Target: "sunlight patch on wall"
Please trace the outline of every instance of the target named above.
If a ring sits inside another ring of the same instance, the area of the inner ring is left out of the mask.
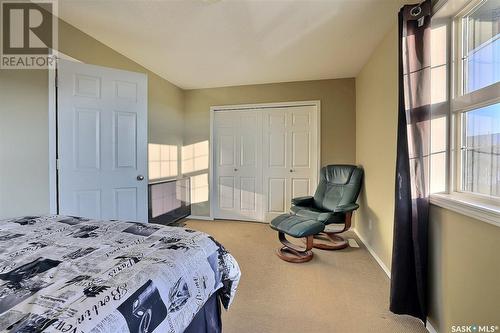
[[[191,189],[191,202],[192,204],[204,202],[208,201],[209,194],[208,173],[202,174],[190,177]]]
[[[182,147],[182,174],[191,173],[203,170],[207,170],[209,166],[209,147],[208,140],[200,142]]]
[[[174,145],[152,144],[148,144],[149,164],[149,179],[159,179],[163,178],[174,177],[178,175],[178,147]]]

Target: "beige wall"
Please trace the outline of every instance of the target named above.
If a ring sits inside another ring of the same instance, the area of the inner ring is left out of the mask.
[[[7,217],[25,214],[43,214],[49,212],[48,153],[48,82],[47,71],[39,70],[0,70],[0,217]],[[153,143],[160,143],[181,146],[183,125],[183,90],[172,84],[82,32],[60,20],[59,27],[59,50],[66,54],[85,63],[145,73],[148,75],[148,107],[149,141]]]
[[[394,26],[374,52],[368,62],[363,68],[356,79],[356,162],[364,167],[365,173],[364,187],[360,195],[359,201],[361,205],[356,218],[356,228],[361,235],[375,251],[389,269],[391,264],[393,228],[395,169],[397,118],[397,77],[398,73],[397,48],[397,30]]]
[[[429,319],[432,325],[441,333],[451,332],[451,325],[500,325],[500,261],[499,257],[500,249],[500,228],[482,221],[476,220],[436,206],[431,206],[429,237],[430,251],[429,259],[430,285],[430,310]]]
[[[35,214],[48,212],[49,199],[48,180],[48,91],[47,85],[48,77],[46,71],[23,70],[0,70],[0,218],[25,214]]]
[[[211,106],[294,101],[321,100],[321,161],[322,165],[334,163],[355,163],[355,92],[354,79],[338,79],[336,80],[324,80],[254,85],[192,90],[187,90],[185,96],[185,111],[184,144],[187,145],[208,140],[210,131],[210,116],[209,111]],[[193,215],[209,216],[209,201],[192,205]]]
[[[136,63],[63,21],[60,21],[59,28],[59,48],[61,52],[85,63],[92,64],[144,73],[148,74],[148,105],[149,141],[153,143],[175,144],[182,145],[183,115],[183,90]]]
[[[468,325],[473,324],[498,325],[500,302],[500,261],[497,256],[500,251],[500,228],[435,206],[431,206],[429,233],[429,322],[441,333],[451,332],[451,325]],[[364,167],[366,172],[365,185],[360,199],[361,207],[356,218],[356,229],[388,268],[391,264],[394,202],[394,184],[396,149],[397,111],[397,31],[395,25],[375,51],[356,79],[356,161]]]

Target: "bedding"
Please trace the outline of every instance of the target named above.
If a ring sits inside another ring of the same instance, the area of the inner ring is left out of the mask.
[[[207,234],[183,228],[121,221],[105,221],[66,216],[31,216],[0,221],[0,332],[88,332],[92,333],[121,332],[183,332],[208,299],[217,293],[223,306],[227,309],[234,298],[240,275],[238,264],[222,245]]]

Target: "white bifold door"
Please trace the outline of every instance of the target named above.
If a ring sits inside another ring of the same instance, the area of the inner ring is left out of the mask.
[[[318,179],[318,135],[317,123],[318,111],[316,105],[286,107],[215,111],[214,124],[214,217],[218,218],[268,221],[281,214],[289,212],[291,199],[295,197],[314,194]]]
[[[66,61],[60,61],[58,67],[57,122],[58,159],[58,203],[59,213],[101,219],[119,219],[132,221],[147,222],[148,217],[147,136],[147,76],[143,74]]]
[[[262,113],[250,110],[243,111],[219,111],[214,114],[214,146],[215,154],[214,159],[215,171],[214,175],[215,181],[215,216],[219,218],[250,220],[262,220],[262,167]]]
[[[264,112],[263,133],[263,145],[264,153],[263,164],[264,190],[266,194],[265,215],[265,220],[269,221],[281,214],[288,213],[290,208],[292,198],[302,196],[313,195],[318,181],[318,162],[317,113],[316,106],[298,106],[287,108],[268,109]]]

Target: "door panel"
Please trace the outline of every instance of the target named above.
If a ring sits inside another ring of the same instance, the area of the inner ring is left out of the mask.
[[[133,221],[146,222],[148,217],[147,178],[147,76],[143,74],[60,60],[58,64],[58,148],[58,179],[59,213],[63,214],[106,219],[124,219]],[[139,174],[145,177],[142,181],[138,179]]]
[[[265,220],[270,221],[280,214],[287,213],[290,207],[292,198],[307,195],[312,195],[317,183],[317,148],[318,144],[317,135],[316,106],[295,106],[283,108],[271,108],[264,111],[264,118],[268,120],[264,125],[264,150],[263,177],[265,186],[264,193],[267,197],[265,211]]]
[[[217,111],[214,117],[214,141],[216,163],[214,174],[216,192],[214,217],[230,219],[261,220],[262,216],[262,182],[261,177],[262,171],[261,166],[262,162],[262,116],[260,112],[246,111]]]
[[[223,135],[219,136],[219,149],[220,153],[219,166],[235,166],[235,139],[234,134],[231,133],[231,135]]]
[[[115,214],[117,217],[117,219],[126,220],[133,220],[137,215],[137,189],[133,187],[131,188],[122,188],[114,189],[114,204]]]
[[[287,117],[285,112],[277,112],[280,110],[275,110],[277,111],[272,113],[267,113],[267,120],[269,129],[274,130],[272,131],[280,130],[284,130],[286,127],[286,121]]]
[[[254,177],[240,177],[240,187],[241,192],[240,197],[240,206],[241,210],[252,211],[256,211],[257,207],[256,206],[256,191],[255,193],[256,185],[256,181]]]
[[[101,217],[101,191],[96,189],[97,190],[92,190],[74,191],[74,200],[76,204],[75,215],[80,216],[84,216],[89,218],[93,218],[97,219]]]
[[[310,157],[311,159],[310,149],[309,132],[292,132],[292,146],[291,148],[292,152],[292,156],[291,167],[294,168],[300,168],[298,167],[309,168],[310,166]]]
[[[287,180],[284,178],[269,178],[268,195],[268,212],[281,214],[285,213],[286,207],[286,186]]]
[[[296,128],[301,127],[305,130],[309,130],[310,122],[311,115],[308,113],[304,113],[299,110],[297,111],[293,111],[292,109],[292,126]]]
[[[268,156],[268,162],[269,160],[268,166],[272,168],[286,168],[286,154],[287,148],[286,150],[287,134],[284,132],[271,133],[268,134],[269,151]]]
[[[137,83],[133,82],[114,81],[115,89],[115,97],[118,99],[122,99],[128,102],[133,102],[134,104],[137,100]]]
[[[75,134],[73,138],[74,143],[75,169],[99,169],[100,165],[100,110],[85,108],[75,108]]]
[[[114,133],[115,143],[114,147],[116,152],[115,155],[115,168],[136,168],[136,157],[137,139],[136,134],[137,122],[135,113],[125,112],[114,112]]]
[[[101,81],[100,77],[95,77],[87,75],[75,73],[74,78],[75,76],[74,85],[74,95],[84,97],[95,98],[97,99],[101,97]]]
[[[219,195],[219,208],[224,209],[234,209],[235,196],[234,192],[235,188],[235,184],[234,177],[229,177],[219,177],[218,191]]]
[[[252,135],[240,135],[240,166],[251,167],[256,167],[256,161],[255,150],[256,148],[254,143],[255,139]]]
[[[240,134],[239,141],[239,160],[240,158],[239,165],[241,167],[256,168],[258,159],[256,155],[256,134],[255,130],[261,128],[258,123],[259,119],[258,114],[249,112],[244,112],[239,115],[239,128],[238,133]]]
[[[310,179],[308,178],[292,178],[291,181],[291,188],[292,198],[300,197],[309,195],[311,193],[310,186]]]

